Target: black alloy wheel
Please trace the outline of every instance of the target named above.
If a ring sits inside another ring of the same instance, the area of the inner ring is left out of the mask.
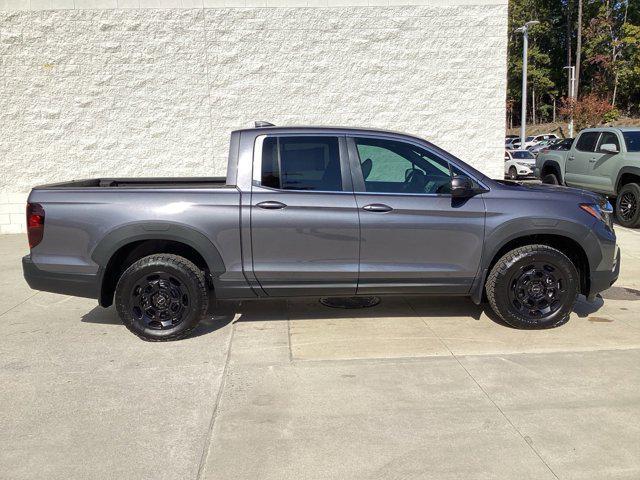
[[[116,287],[115,304],[120,317],[127,328],[142,339],[150,341],[167,341],[182,338],[189,334],[206,314],[211,292],[206,283],[204,272],[188,259],[172,254],[154,254],[140,259],[129,266],[121,276]]]
[[[189,306],[189,293],[187,288],[174,276],[168,273],[160,271],[145,276],[138,280],[132,289],[130,295],[131,315],[147,327],[153,329],[165,329],[174,327],[182,321],[185,313]]]
[[[565,300],[567,279],[566,274],[552,264],[542,261],[538,261],[520,267],[512,274],[508,296],[511,304],[521,315],[533,320],[544,319],[559,310]]]
[[[623,226],[630,228],[634,228],[640,226],[640,185],[633,183],[628,183],[621,188],[616,199],[616,216],[619,223]]]
[[[564,324],[568,320],[576,300],[580,285],[580,274],[573,262],[566,254],[551,246],[540,244],[533,244],[516,248],[504,254],[495,264],[490,272],[485,285],[486,294],[493,311],[506,323],[516,328],[530,329],[551,328]]]

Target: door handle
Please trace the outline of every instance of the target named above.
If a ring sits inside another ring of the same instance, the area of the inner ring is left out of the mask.
[[[364,210],[374,212],[388,212],[392,210],[393,210],[393,208],[387,205],[383,204],[370,204],[363,207],[362,207]]]
[[[272,210],[285,208],[287,205],[283,203],[276,201],[266,201],[256,204],[256,207],[257,206],[264,209],[272,209]]]
[[[568,159],[569,160],[571,161],[575,159],[575,157],[573,156],[569,156]]]
[[[596,158],[593,158],[589,160],[590,163],[594,163],[596,162]]]

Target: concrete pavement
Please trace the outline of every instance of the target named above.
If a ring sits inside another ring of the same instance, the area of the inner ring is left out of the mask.
[[[0,236],[0,315],[5,331],[0,341],[0,479],[126,478],[131,479],[461,479],[640,479],[640,232],[617,228],[623,259],[620,282],[593,305],[580,300],[569,324],[548,331],[518,331],[495,323],[489,313],[464,299],[394,298],[370,309],[353,311],[329,309],[312,300],[257,302],[226,306],[185,341],[154,345],[140,341],[121,325],[113,309],[99,309],[93,301],[31,291],[21,279],[20,256],[27,250],[24,236]]]

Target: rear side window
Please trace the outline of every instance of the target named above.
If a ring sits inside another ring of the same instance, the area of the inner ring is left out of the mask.
[[[598,138],[600,134],[599,132],[584,132],[579,138],[576,145],[576,149],[580,151],[587,152],[594,152],[597,144]]]
[[[267,137],[263,143],[262,156],[262,186],[279,189],[288,190],[327,191],[342,191],[342,178],[340,168],[339,145],[337,137],[314,136],[294,136],[290,137]]]
[[[626,146],[628,152],[640,152],[640,131],[627,131],[623,132],[623,136]]]

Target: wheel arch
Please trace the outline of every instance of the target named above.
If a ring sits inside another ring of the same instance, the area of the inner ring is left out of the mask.
[[[146,222],[127,225],[112,231],[105,236],[92,252],[92,258],[100,267],[100,291],[99,304],[106,307],[112,304],[115,287],[120,276],[132,263],[145,256],[158,253],[169,253],[183,256],[215,278],[225,272],[225,265],[217,248],[204,234],[188,226],[167,222]]]
[[[487,277],[492,268],[503,255],[516,248],[528,245],[540,244],[549,246],[562,252],[573,262],[577,269],[580,277],[580,293],[587,295],[590,289],[590,269],[589,256],[578,240],[565,232],[542,230],[535,232],[528,232],[503,238],[500,242],[496,242],[490,251],[486,251],[483,260],[483,266],[477,279],[472,288],[471,295],[473,302],[480,305],[485,294],[485,286]]]
[[[544,160],[544,161],[540,170],[540,178],[542,178],[548,174],[554,173],[558,176],[558,180],[560,184],[564,183],[563,173],[559,163],[555,160]]]
[[[623,186],[629,183],[640,183],[640,167],[627,166],[620,169],[617,176],[615,186],[615,191],[617,195],[618,193]]]

